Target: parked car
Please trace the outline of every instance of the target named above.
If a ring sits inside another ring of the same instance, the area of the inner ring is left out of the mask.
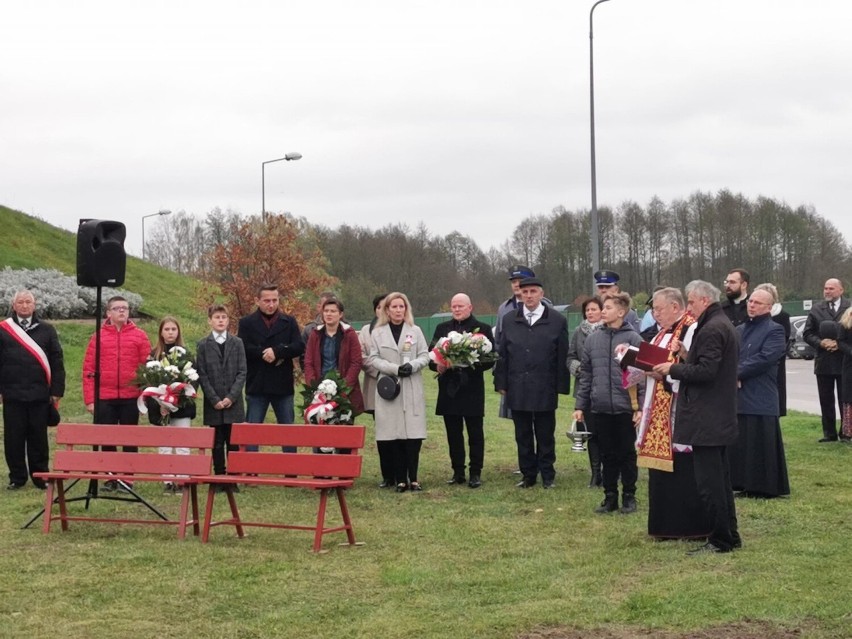
[[[808,316],[795,316],[790,319],[791,325],[791,335],[788,347],[788,357],[794,359],[799,359],[812,360],[815,356],[815,352],[812,346],[803,340],[803,330]]]

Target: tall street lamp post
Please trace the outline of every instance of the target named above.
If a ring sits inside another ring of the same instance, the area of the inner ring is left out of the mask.
[[[158,212],[153,214],[142,216],[142,259],[145,260],[145,220],[150,217],[170,215],[173,211],[163,209]]]
[[[262,218],[265,223],[267,216],[267,214],[265,207],[265,167],[267,164],[281,161],[293,161],[301,159],[302,155],[296,151],[285,155],[284,157],[268,161],[262,162]]]
[[[595,122],[594,79],[593,46],[593,14],[596,7],[609,0],[598,0],[591,8],[589,16],[590,29],[589,33],[590,47],[590,119],[591,141],[591,231],[592,265],[593,273],[600,270],[600,242],[599,219],[597,207],[596,180]]]

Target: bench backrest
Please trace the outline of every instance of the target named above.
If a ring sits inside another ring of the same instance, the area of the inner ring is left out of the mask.
[[[232,426],[231,444],[239,446],[239,450],[228,454],[228,472],[239,474],[288,475],[321,477],[356,478],[361,475],[362,457],[358,452],[364,445],[366,428],[359,425],[316,425],[260,424],[239,423]],[[314,454],[313,448],[347,449],[348,453]],[[283,446],[309,449],[293,453],[283,453],[279,450]],[[275,450],[248,451],[246,446],[275,447]]]
[[[151,474],[197,475],[209,474],[212,460],[211,454],[215,433],[213,428],[175,428],[151,426],[84,424],[63,423],[58,426],[56,438],[57,444],[64,447],[57,450],[54,457],[53,470],[63,472],[101,472]],[[161,455],[155,452],[134,452],[90,450],[88,446],[130,446],[143,448],[173,447],[190,449],[190,455]]]

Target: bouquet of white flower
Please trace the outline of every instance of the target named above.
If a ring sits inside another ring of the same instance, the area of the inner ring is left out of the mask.
[[[138,368],[135,383],[143,390],[137,402],[140,413],[147,414],[148,410],[144,400],[149,397],[172,413],[194,401],[197,394],[193,385],[198,379],[198,375],[186,350],[179,346],[173,346],[160,360],[150,360]],[[163,419],[163,424],[168,424],[168,414]]]
[[[464,332],[450,331],[446,337],[440,338],[429,354],[430,359],[438,364],[447,368],[457,368],[470,367],[477,363],[490,363],[497,360],[497,353],[493,351],[493,347],[489,338],[475,329],[474,332]]]

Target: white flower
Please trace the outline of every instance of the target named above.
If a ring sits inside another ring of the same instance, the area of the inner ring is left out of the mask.
[[[186,354],[186,349],[180,346],[173,346],[170,350],[169,348],[169,353],[174,353],[179,356],[182,356]]]
[[[176,366],[171,364],[164,367],[165,372],[166,372],[176,377],[180,375],[180,369]]]
[[[482,353],[490,353],[493,347],[490,341],[486,339],[480,340],[478,345],[479,349]]]
[[[453,344],[460,344],[463,340],[463,335],[455,331],[450,331],[447,337],[449,341]]]
[[[188,370],[184,369],[184,374],[188,380],[194,382],[198,380],[199,376],[195,369],[190,367]]]
[[[146,362],[146,368],[151,369],[158,369],[162,368],[161,362],[154,360]]]
[[[328,397],[334,397],[337,393],[337,386],[335,382],[331,380],[325,379],[318,385],[317,390],[322,393]]]

